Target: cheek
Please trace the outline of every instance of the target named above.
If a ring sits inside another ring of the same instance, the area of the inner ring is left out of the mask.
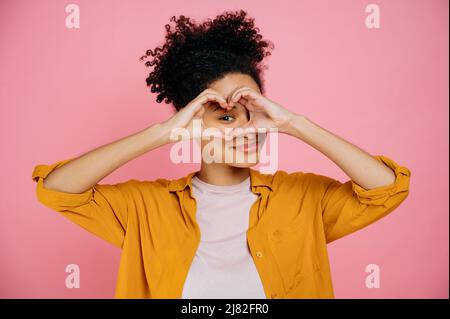
[[[233,127],[242,127],[246,126],[246,125],[249,121],[249,120],[245,114],[240,116],[239,116],[233,124],[234,124]]]
[[[209,114],[205,114],[202,119],[203,122],[206,127],[214,127],[215,125],[215,121],[213,116]]]

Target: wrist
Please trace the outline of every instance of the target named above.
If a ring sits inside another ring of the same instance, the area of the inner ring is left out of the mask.
[[[301,131],[304,126],[304,124],[307,120],[303,115],[292,113],[289,120],[286,125],[282,128],[280,130],[281,133],[287,134],[295,137],[299,137]]]
[[[161,122],[163,123],[156,123],[147,128],[144,132],[144,134],[146,137],[147,141],[151,144],[151,148],[154,148],[170,143],[170,130],[168,126],[165,122]]]

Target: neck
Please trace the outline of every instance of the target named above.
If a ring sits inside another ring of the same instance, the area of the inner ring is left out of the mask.
[[[212,163],[208,164],[203,162],[202,161],[200,170],[195,174],[199,179],[207,183],[215,185],[232,185],[237,184],[242,182],[249,177],[250,173],[250,169],[247,167],[243,168],[235,167],[223,164],[217,163]]]

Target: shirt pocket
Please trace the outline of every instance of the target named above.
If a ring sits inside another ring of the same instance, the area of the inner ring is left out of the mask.
[[[305,224],[298,216],[286,222],[275,225],[271,228],[268,234],[271,250],[274,256],[284,282],[285,292],[287,294],[293,293],[300,296],[310,292],[315,296],[316,286],[316,277],[319,273],[321,269],[318,260],[317,248],[312,233],[312,229]]]
[[[281,223],[277,223],[270,228],[268,234],[270,242],[275,244],[279,243],[288,242],[293,242],[301,240],[304,235],[305,227],[302,223],[300,216],[297,216],[292,219],[285,221]]]

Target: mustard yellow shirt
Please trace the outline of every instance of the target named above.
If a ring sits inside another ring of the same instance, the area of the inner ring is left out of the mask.
[[[248,244],[267,298],[334,298],[327,248],[328,243],[367,226],[391,212],[407,197],[409,192],[410,170],[397,164],[386,156],[376,154],[375,158],[390,167],[395,173],[396,179],[392,184],[367,190],[350,180],[344,183],[326,176],[305,172],[288,173],[280,169],[273,174],[263,174],[254,169],[250,169],[251,191],[258,196],[249,213]],[[160,179],[145,181],[133,179],[118,184],[97,184],[83,193],[66,193],[43,188],[43,179],[54,169],[63,165],[73,158],[69,158],[50,165],[35,165],[32,177],[37,183],[36,192],[39,201],[94,234],[122,249],[115,298],[181,298],[183,286],[200,240],[201,233],[195,218],[196,202],[192,195],[191,179],[196,172],[175,180]]]

